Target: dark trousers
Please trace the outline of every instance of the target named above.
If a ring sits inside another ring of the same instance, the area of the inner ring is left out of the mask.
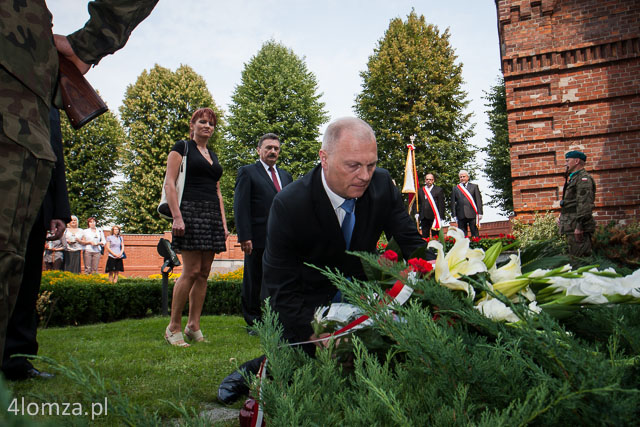
[[[38,351],[38,344],[36,339],[38,320],[36,309],[36,304],[41,283],[43,254],[46,232],[41,210],[29,235],[25,257],[25,267],[15,307],[8,323],[2,365],[2,371],[7,379],[19,379],[25,376],[27,371],[34,366],[24,357],[10,357],[15,354],[29,354],[36,355]]]
[[[244,256],[243,286],[241,295],[243,316],[248,325],[252,325],[261,318],[261,308],[262,298],[261,294],[262,272],[262,259],[265,248],[253,248],[252,253]]]
[[[434,237],[438,237],[439,235],[439,231],[437,230],[431,229],[431,227],[434,221],[433,219],[426,219],[421,222],[421,226],[422,236],[425,238]]]
[[[461,229],[467,236],[467,225],[470,231],[471,235],[472,236],[479,237],[479,232],[476,223],[475,217],[473,218],[457,218],[458,222],[458,228]]]

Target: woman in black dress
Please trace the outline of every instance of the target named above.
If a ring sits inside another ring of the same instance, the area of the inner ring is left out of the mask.
[[[217,119],[213,110],[209,108],[201,108],[193,114],[190,124],[190,141],[177,141],[168,156],[166,176],[164,185],[168,203],[173,219],[172,229],[174,250],[182,254],[183,271],[174,287],[171,309],[171,320],[165,332],[165,338],[169,344],[184,347],[190,346],[184,340],[182,333],[182,312],[188,298],[189,302],[189,314],[184,334],[196,343],[205,340],[200,327],[200,317],[206,294],[208,277],[215,254],[226,251],[226,240],[229,235],[227,227],[219,180],[222,174],[222,168],[215,153],[206,146],[216,127]],[[186,147],[188,144],[186,176],[182,198],[179,205],[175,183]]]

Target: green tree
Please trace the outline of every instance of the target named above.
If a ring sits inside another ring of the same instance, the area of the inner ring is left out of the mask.
[[[86,226],[85,219],[94,215],[100,224],[111,217],[114,203],[114,194],[111,182],[118,170],[118,152],[125,142],[126,136],[118,120],[114,114],[109,111],[78,130],[73,129],[65,115],[61,114],[61,125],[66,171],[66,176],[71,212],[79,218],[81,228]]]
[[[498,83],[489,90],[484,98],[488,103],[484,105],[490,108],[487,112],[489,118],[488,123],[489,128],[493,136],[487,139],[488,144],[483,150],[488,156],[484,170],[495,191],[493,198],[489,205],[500,208],[507,213],[513,212],[513,200],[510,151],[507,114],[506,96],[504,80],[500,78]]]
[[[128,86],[120,112],[124,127],[128,135],[128,140],[123,152],[123,170],[124,180],[119,189],[119,204],[115,216],[124,227],[124,231],[139,233],[157,233],[170,228],[169,222],[159,217],[156,210],[161,194],[168,154],[175,142],[189,137],[189,121],[194,111],[202,107],[212,107],[218,116],[218,127],[209,143],[211,148],[219,154],[224,145],[222,136],[224,127],[221,110],[217,108],[203,78],[187,65],[181,65],[175,72],[156,64],[150,71],[142,71],[135,84]]]
[[[457,56],[450,44],[448,29],[441,33],[435,25],[425,23],[425,18],[412,11],[405,22],[399,18],[391,20],[389,27],[368,60],[367,70],[361,73],[363,90],[356,98],[355,110],[360,118],[368,122],[377,134],[379,165],[389,170],[398,185],[402,185],[407,148],[411,136],[415,135],[415,149],[416,165],[421,183],[426,173],[434,173],[438,184],[449,194],[453,185],[458,184],[458,171],[463,168],[471,169],[475,148],[468,141],[473,135],[473,125],[469,124],[470,115],[464,112],[467,105],[466,94],[462,89],[462,65],[456,63]]]
[[[328,116],[318,94],[316,77],[308,70],[303,58],[300,58],[290,49],[272,40],[264,43],[258,53],[246,64],[241,77],[241,82],[235,89],[229,109],[230,114],[229,118],[228,133],[231,144],[226,155],[227,162],[234,170],[257,158],[256,146],[259,139],[263,134],[270,132],[276,133],[282,140],[282,153],[279,159],[279,165],[286,169],[296,178],[305,173],[318,162],[317,153],[320,147],[319,138],[319,127],[328,121]]]

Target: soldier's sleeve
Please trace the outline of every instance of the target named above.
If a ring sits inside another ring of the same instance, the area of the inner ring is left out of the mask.
[[[76,55],[87,64],[97,64],[104,56],[114,53],[125,45],[133,29],[151,13],[158,0],[96,0],[89,3],[88,7],[90,16],[84,27],[68,36],[69,41]]]
[[[587,222],[592,216],[592,211],[594,203],[594,199],[595,195],[593,190],[594,186],[591,178],[584,175],[577,177],[576,188],[576,228],[582,230]]]

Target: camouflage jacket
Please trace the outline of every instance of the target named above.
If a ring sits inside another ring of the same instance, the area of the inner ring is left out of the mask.
[[[564,195],[561,208],[560,225],[560,233],[572,233],[575,229],[579,229],[585,232],[591,232],[595,231],[595,223],[592,213],[595,206],[594,202],[596,189],[595,182],[585,169],[580,169],[571,175],[563,190]]]
[[[0,0],[0,126],[7,137],[26,148],[37,158],[56,161],[49,142],[49,108],[54,101],[58,72],[58,58],[52,35],[52,16],[43,0]],[[88,4],[90,18],[83,28],[70,35],[69,40],[78,57],[89,64],[97,64],[101,58],[118,50],[125,44],[131,32],[151,11],[158,0],[97,0]]]

